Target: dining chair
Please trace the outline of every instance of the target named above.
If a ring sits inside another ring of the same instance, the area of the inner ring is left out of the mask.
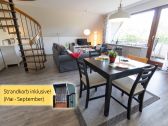
[[[89,55],[90,59],[92,57],[100,56],[101,54],[101,50],[96,50],[92,51],[89,51]],[[90,73],[92,73],[92,69],[90,67]]]
[[[105,79],[100,75],[96,72],[91,73],[93,74],[88,74],[85,62],[81,59],[79,59],[81,60],[77,59],[78,69],[79,69],[80,81],[80,92],[79,96],[81,99],[82,93],[82,91],[86,90],[86,99],[85,108],[88,108],[88,104],[90,100],[92,100],[100,98],[105,96],[106,95],[102,95],[90,98],[90,89],[96,88],[95,89],[97,90],[98,87],[103,86],[106,84],[106,79]]]
[[[132,55],[127,55],[127,57],[133,60],[139,61],[140,62],[147,63],[148,62],[148,58],[144,57],[140,57]]]
[[[122,103],[112,96],[113,99],[115,100],[121,105],[125,108],[127,109],[127,119],[130,119],[131,109],[132,98],[133,99],[135,99],[139,104],[139,111],[142,112],[143,104],[144,95],[148,84],[156,69],[157,69],[157,65],[154,66],[152,65],[150,66],[144,68],[143,67],[141,72],[137,72],[138,75],[137,76],[135,80],[130,78],[131,77],[126,77],[112,81],[112,85],[116,88],[118,89],[129,97],[128,99],[128,103],[127,106],[123,105]],[[138,96],[138,98],[134,97],[137,96]],[[129,72],[128,75],[129,76],[130,76]]]

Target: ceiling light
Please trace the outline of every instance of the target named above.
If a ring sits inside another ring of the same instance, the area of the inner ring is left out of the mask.
[[[122,5],[121,4],[122,0],[121,0],[120,5],[118,8],[118,9],[117,13],[115,13],[109,16],[109,20],[112,22],[122,22],[130,17],[130,14],[122,9]]]

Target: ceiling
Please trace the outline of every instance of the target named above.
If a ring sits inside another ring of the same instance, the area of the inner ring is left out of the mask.
[[[106,14],[115,10],[118,8],[120,1],[121,0],[45,0],[27,1],[22,1],[14,0],[17,6],[18,5],[24,6],[24,5],[33,7],[42,8],[48,8],[58,10],[69,11],[67,10],[76,11],[81,11],[79,12],[85,11],[93,13],[102,14]],[[122,5],[125,7],[133,5],[138,3],[147,2],[151,0],[122,0]]]

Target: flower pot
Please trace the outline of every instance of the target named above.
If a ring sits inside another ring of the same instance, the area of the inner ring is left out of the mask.
[[[110,61],[110,63],[114,63],[116,58],[117,57],[109,57]]]

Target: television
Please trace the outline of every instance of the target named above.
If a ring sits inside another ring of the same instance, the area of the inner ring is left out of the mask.
[[[77,44],[80,45],[88,45],[87,40],[88,39],[77,39]]]

